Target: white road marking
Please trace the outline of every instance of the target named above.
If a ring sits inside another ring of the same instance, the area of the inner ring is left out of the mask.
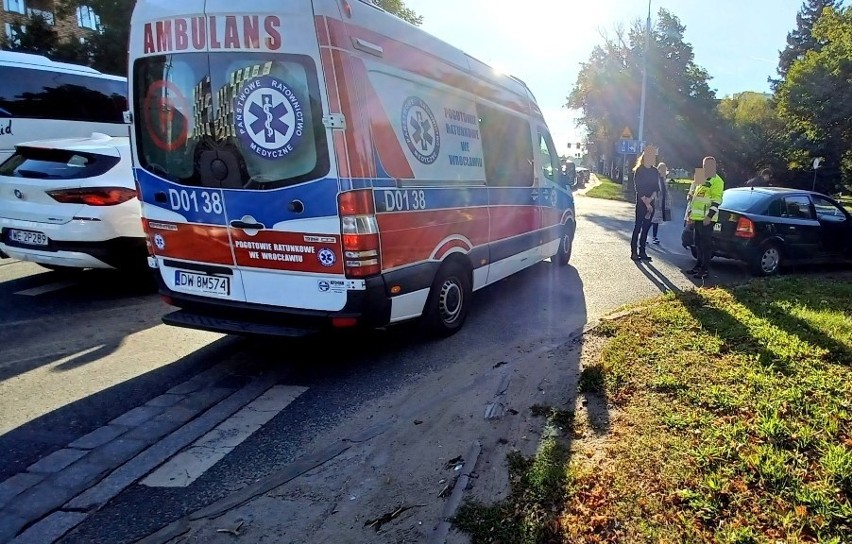
[[[276,385],[202,437],[189,447],[175,456],[145,478],[140,484],[150,487],[187,487],[224,457],[307,390],[303,387]]]
[[[38,287],[25,290],[14,293],[15,295],[36,296],[60,290],[72,286],[77,285],[77,281],[67,280],[66,281],[56,282]]]

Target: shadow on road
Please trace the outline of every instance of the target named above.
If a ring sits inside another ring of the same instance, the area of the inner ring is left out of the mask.
[[[30,464],[105,424],[133,408],[141,405],[181,382],[187,375],[199,372],[245,348],[246,340],[225,337],[173,363],[85,397],[30,421],[0,436],[0,482],[25,469]]]
[[[55,365],[50,371],[57,372],[72,370],[98,361],[115,352],[127,337],[161,324],[161,316],[167,308],[157,298],[154,279],[146,273],[131,274],[112,271],[87,270],[69,273],[46,272],[0,283],[0,344],[3,348],[4,357],[0,362],[0,383],[47,365]]]
[[[571,335],[588,321],[582,281],[573,266],[561,267],[545,261],[475,293],[467,324],[457,335],[441,340],[427,339],[414,324],[348,334],[329,334],[300,340],[226,337],[165,366],[113,386],[55,410],[0,436],[0,481],[26,469],[32,463],[157,396],[191,376],[224,361],[234,361],[233,370],[226,382],[237,387],[253,378],[284,369],[282,382],[312,390],[293,402],[292,411],[301,415],[300,419],[276,417],[243,444],[246,458],[225,475],[230,482],[187,502],[170,494],[171,512],[181,516],[190,508],[226,495],[235,487],[263,476],[292,460],[298,449],[322,437],[322,430],[342,421],[361,405],[412,386],[411,395],[417,395],[418,380],[423,376],[463,375],[486,384],[500,364],[539,350],[544,342],[568,341]],[[57,366],[60,371],[94,363],[121,346],[122,337],[97,344],[81,342],[83,349]],[[79,291],[64,293],[48,302],[35,301],[54,312],[52,317],[39,322],[74,324],[75,304],[86,297]],[[94,275],[86,287],[126,294],[125,298],[144,303],[156,298],[119,284],[109,285]],[[47,356],[13,364],[0,379],[9,379],[36,367],[58,361]],[[134,534],[144,535],[161,525],[162,518],[140,515]],[[568,376],[578,373],[576,356],[558,360],[558,372]],[[161,324],[158,316],[141,316],[126,334]],[[122,296],[103,302],[121,311]],[[33,341],[44,337],[44,327],[30,330]],[[6,293],[22,288],[22,283],[0,286]],[[160,345],[151,347],[168,353],[167,337]],[[96,531],[98,515],[86,527]],[[15,316],[3,315],[3,320],[12,321]]]
[[[670,279],[651,263],[646,261],[638,261],[634,263],[638,269],[663,293],[671,291],[678,293],[682,292],[682,290],[669,280]]]

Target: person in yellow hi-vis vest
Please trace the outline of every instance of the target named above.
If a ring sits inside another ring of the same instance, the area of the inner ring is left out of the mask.
[[[712,240],[713,228],[719,217],[719,207],[721,203],[724,190],[724,180],[718,175],[716,159],[712,157],[705,157],[703,161],[703,167],[706,180],[703,184],[696,187],[689,203],[688,222],[693,223],[698,260],[694,268],[685,272],[703,280],[709,275],[709,264],[713,256],[714,249]]]

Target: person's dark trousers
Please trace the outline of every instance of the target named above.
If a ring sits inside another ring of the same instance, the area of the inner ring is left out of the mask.
[[[695,268],[705,272],[709,271],[709,264],[714,252],[712,237],[713,229],[713,224],[705,225],[701,222],[695,222],[695,235],[696,247],[699,261]]]
[[[634,229],[631,240],[631,255],[637,255],[642,257],[646,256],[646,246],[648,234],[651,228],[653,213],[651,218],[645,218],[646,212],[643,205],[636,208]]]

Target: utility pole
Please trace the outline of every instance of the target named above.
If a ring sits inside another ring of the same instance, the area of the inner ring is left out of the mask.
[[[651,0],[648,1],[648,15],[646,25],[646,42],[643,65],[643,71],[639,119],[638,138],[640,145],[644,146],[644,124],[646,97],[647,77],[648,60],[650,47],[651,27]]]

